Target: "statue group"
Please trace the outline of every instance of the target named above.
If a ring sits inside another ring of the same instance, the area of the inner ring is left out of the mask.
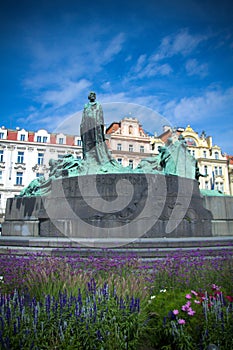
[[[91,91],[88,96],[89,102],[84,106],[80,128],[80,132],[82,143],[83,159],[77,159],[71,154],[67,154],[61,159],[55,160],[50,158],[49,165],[50,168],[48,178],[40,177],[34,180],[25,188],[21,192],[19,196],[42,196],[48,194],[51,189],[51,183],[57,179],[67,177],[80,176],[94,174],[117,173],[155,173],[176,175],[194,179],[197,174],[195,171],[195,160],[188,152],[185,142],[181,139],[174,142],[170,142],[168,146],[158,147],[159,155],[150,157],[143,159],[135,169],[121,166],[112,156],[107,146],[105,139],[103,110],[101,104],[97,101],[95,92]]]

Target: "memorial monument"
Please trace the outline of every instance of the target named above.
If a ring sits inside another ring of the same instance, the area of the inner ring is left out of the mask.
[[[196,160],[188,152],[184,139],[169,139],[169,144],[159,149],[159,155],[142,160],[136,169],[121,166],[112,156],[105,142],[103,110],[101,104],[96,101],[96,94],[91,91],[88,97],[89,101],[84,107],[80,130],[83,148],[83,160],[78,160],[69,154],[58,160],[51,159],[49,163],[50,167],[49,177],[34,180],[22,191],[18,197],[8,199],[7,204],[5,221],[3,225],[3,235],[22,236],[61,237],[68,237],[74,239],[118,239],[127,238],[130,242],[141,237],[179,237],[212,236],[211,225],[212,213],[203,206],[203,199],[200,194],[197,178]]]

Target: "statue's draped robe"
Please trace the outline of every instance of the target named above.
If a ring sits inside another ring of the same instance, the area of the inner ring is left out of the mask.
[[[89,163],[98,164],[103,164],[111,160],[112,158],[108,150],[107,146],[105,142],[104,131],[104,123],[102,106],[97,102],[88,102],[84,107],[82,119],[80,127],[81,139],[82,139],[83,155],[84,160]]]

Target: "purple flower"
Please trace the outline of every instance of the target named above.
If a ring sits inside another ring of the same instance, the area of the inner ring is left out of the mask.
[[[178,324],[182,325],[186,323],[187,322],[183,319],[178,319]]]
[[[193,316],[195,313],[195,311],[191,308],[190,308],[187,313],[188,313],[189,316]]]
[[[191,289],[191,293],[195,295],[196,296],[198,296],[198,293],[196,291],[192,290]]]
[[[179,313],[180,312],[176,309],[174,309],[173,312],[174,315],[178,315]]]
[[[192,295],[190,294],[186,294],[186,299],[191,299],[192,297]]]

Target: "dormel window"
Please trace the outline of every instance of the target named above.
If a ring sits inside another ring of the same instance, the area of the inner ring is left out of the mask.
[[[193,138],[189,137],[188,137],[186,138],[185,139],[185,140],[187,144],[187,146],[195,146],[193,147],[197,146],[196,142]]]
[[[129,134],[132,135],[133,133],[133,126],[131,124],[129,127]]]

